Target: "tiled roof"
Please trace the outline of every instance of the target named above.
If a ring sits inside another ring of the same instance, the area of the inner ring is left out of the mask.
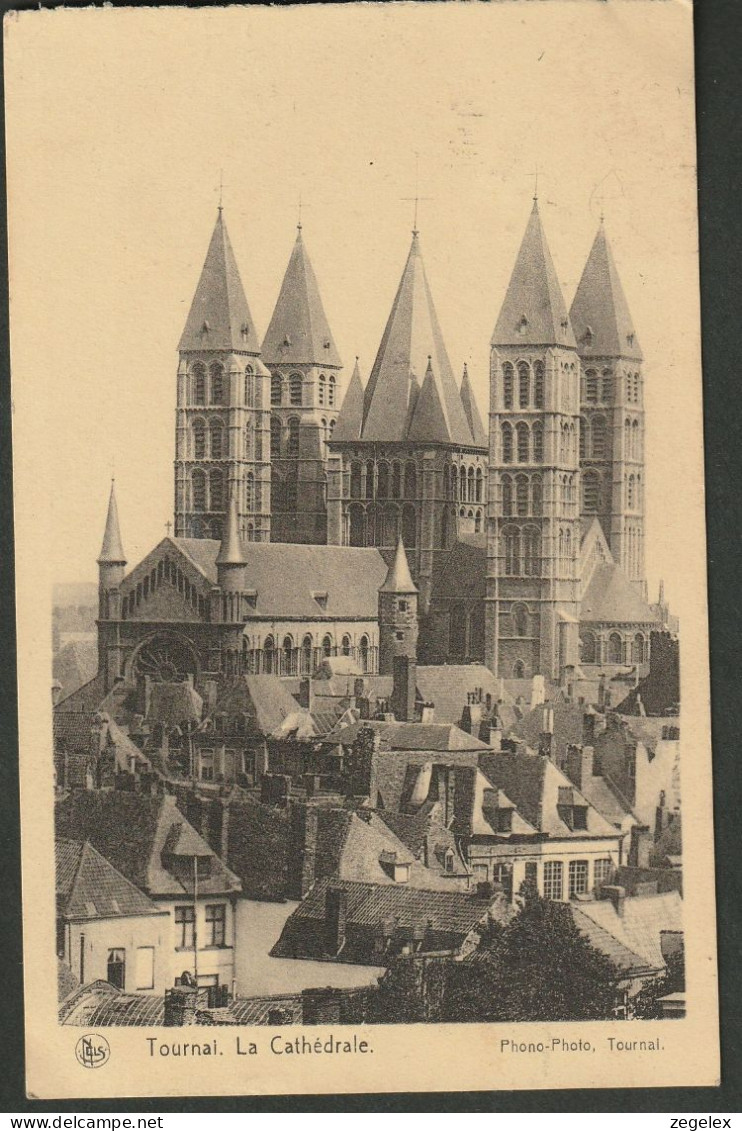
[[[542,226],[537,203],[535,201],[526,229],[492,338],[492,346],[558,345],[572,347],[576,345],[561,288]]]
[[[260,353],[260,342],[249,308],[225,223],[220,208],[202,270],[179,346],[179,351],[234,350],[256,354]]]
[[[483,742],[452,724],[443,723],[389,722],[374,720],[362,720],[333,734],[332,739],[346,746],[351,745],[357,737],[360,730],[364,728],[371,728],[382,736],[392,750],[443,752],[450,751],[466,751],[470,750],[486,752],[489,748]]]
[[[388,569],[378,549],[332,546],[271,543],[248,543],[244,548],[246,560],[246,586],[257,593],[255,609],[248,612],[246,620],[301,618],[326,619],[358,618],[375,620],[378,615],[378,592]],[[204,539],[175,539],[175,543],[191,560],[212,584],[217,583],[216,560],[220,546],[219,541]],[[312,593],[327,593],[327,603],[321,607]]]
[[[641,360],[642,354],[604,226],[601,222],[580,280],[570,313],[570,317],[581,355],[585,358],[625,358]]]
[[[583,905],[570,904],[570,908],[576,926],[578,930],[594,948],[604,954],[619,971],[624,974],[634,971],[645,971],[647,966],[646,961],[598,923],[589,915],[584,912]]]
[[[653,895],[624,897],[622,913],[618,912],[610,899],[586,902],[579,905],[582,912],[631,951],[641,957],[648,968],[655,969],[664,969],[665,963],[661,948],[661,936],[664,931],[683,932],[682,899],[676,891]]]
[[[152,796],[122,791],[100,791],[76,790],[58,802],[56,808],[56,833],[59,838],[81,841],[88,840],[98,852],[135,886],[155,898],[179,895],[192,890],[192,876],[187,868],[176,874],[168,869],[163,861],[166,845],[174,826],[183,825],[184,819],[172,796]],[[199,889],[204,895],[240,891],[240,882],[196,832],[190,829],[201,855],[211,857],[211,873],[199,877]]]
[[[315,274],[299,228],[273,314],[263,342],[262,355],[266,365],[309,364],[339,368],[342,364],[329,327]]]
[[[352,375],[345,393],[335,427],[333,431],[331,444],[340,441],[354,441],[360,438],[363,416],[364,389],[361,379],[357,358]]]
[[[84,1023],[92,1028],[116,1026],[162,1026],[164,1022],[164,999],[159,996],[139,994],[120,993],[116,994],[102,995]]]
[[[93,749],[93,739],[92,732],[96,717],[96,713],[91,711],[78,712],[59,710],[55,709],[53,713],[53,730],[55,746],[68,751],[81,751],[87,753]]]
[[[59,914],[73,920],[162,914],[149,898],[129,881],[87,842],[77,842],[59,838],[55,846],[56,868],[56,888]]]
[[[257,1025],[274,1023],[271,1016],[279,1012],[286,1018],[282,1023],[300,1024],[302,1020],[302,1003],[300,994],[292,995],[276,995],[263,997],[245,998],[237,998],[231,1003],[230,1011],[239,1025]]]
[[[284,735],[289,727],[298,728],[308,727],[312,734],[316,733],[316,728],[308,711],[300,706],[290,692],[284,680],[276,674],[243,675],[230,682],[224,682],[216,704],[216,711],[245,712],[252,718],[255,729],[266,737]]]
[[[658,623],[658,615],[642,598],[637,587],[630,582],[622,570],[613,563],[603,563],[596,566],[581,603],[580,619],[581,623],[632,623],[645,624]]]
[[[389,317],[364,395],[364,412],[361,439],[365,441],[400,441],[406,439],[416,412],[410,410],[416,389],[423,385],[429,360],[445,429],[442,433],[437,421],[434,435],[427,438],[432,442],[441,439],[453,444],[471,447],[474,442],[444,343],[422,260],[419,237],[415,234]]]
[[[418,665],[416,672],[417,691],[422,701],[433,703],[435,708],[435,722],[461,726],[463,711],[467,704],[467,694],[481,692],[483,710],[485,705],[485,695],[490,694],[492,704],[496,704],[499,697],[500,683],[488,668],[481,664],[468,664],[462,665],[447,664],[443,665]]]

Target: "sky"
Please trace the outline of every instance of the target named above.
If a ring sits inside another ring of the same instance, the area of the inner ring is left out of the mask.
[[[416,190],[423,258],[455,374],[467,364],[484,417],[488,407],[489,342],[531,206],[536,174],[542,219],[568,305],[572,300],[602,210],[644,356],[647,427],[647,570],[652,593],[663,575],[669,596],[700,531],[686,516],[703,503],[691,27],[685,4],[563,2],[536,5],[404,4],[298,8],[108,9],[18,13],[6,22],[14,441],[18,515],[43,529],[51,577],[58,582],[94,581],[112,469],[115,473],[124,545],[132,565],[162,537],[172,509],[176,349],[211,236],[222,180],[224,213],[253,317],[264,335],[293,242],[301,197],[303,232],[348,379],[356,354],[367,380],[409,247]]]

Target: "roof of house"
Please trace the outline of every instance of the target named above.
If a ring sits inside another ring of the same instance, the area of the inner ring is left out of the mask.
[[[430,371],[429,388],[415,430],[417,440],[426,439],[420,432],[430,425],[435,432],[426,438],[431,442],[441,442],[470,447],[475,444],[445,346],[425,271],[418,234],[414,233],[408,257],[365,391],[361,439],[365,441],[401,441],[408,438],[422,394],[426,372]]]
[[[268,365],[304,364],[340,368],[342,363],[333,339],[322,301],[316,277],[304,241],[301,225],[299,225],[295,242],[290,256],[277,301],[262,347],[263,360]]]
[[[581,355],[587,360],[591,358],[615,358],[622,357],[640,361],[642,354],[626,299],[603,222],[601,221],[572,304],[570,317]]]
[[[627,623],[650,624],[659,622],[658,614],[643,599],[637,586],[631,583],[619,566],[611,562],[596,565],[587,589],[582,598],[580,616],[580,623]]]
[[[246,587],[255,593],[255,607],[246,611],[245,620],[306,618],[331,620],[349,618],[376,620],[378,613],[378,591],[386,576],[387,567],[378,549],[370,548],[252,542],[244,546],[246,561]],[[175,546],[184,553],[211,584],[217,584],[216,560],[220,549],[219,541],[207,539],[172,539]]]
[[[238,712],[247,714],[252,720],[255,729],[265,736],[284,737],[291,733],[304,737],[310,737],[320,733],[308,710],[300,706],[281,677],[271,674],[241,676],[222,682],[216,705],[216,712],[224,711],[229,714]]]
[[[468,694],[481,695],[483,711],[486,703],[486,696],[490,695],[490,706],[496,705],[500,694],[500,682],[484,664],[446,664],[442,665],[418,665],[416,671],[416,681],[419,698],[424,702],[432,702],[435,708],[434,717],[436,722],[460,726]]]
[[[179,346],[179,351],[233,350],[255,354],[260,353],[260,340],[249,309],[242,282],[221,209],[218,213],[205,260]]]
[[[356,359],[353,371],[345,393],[332,435],[331,443],[342,441],[354,441],[360,438],[363,419],[364,387],[361,379],[358,358]]]
[[[580,911],[634,954],[638,954],[650,969],[664,969],[665,961],[661,947],[661,936],[664,931],[683,932],[682,900],[677,890],[665,893],[624,898],[621,913],[617,910],[611,899],[584,902],[579,904]]]
[[[575,924],[578,930],[594,948],[604,954],[619,971],[625,974],[639,970],[646,970],[647,964],[643,958],[632,950],[622,941],[589,915],[585,913],[582,904],[571,903],[570,908]]]
[[[369,728],[380,734],[382,738],[391,750],[443,752],[452,751],[485,751],[489,749],[485,743],[454,725],[448,723],[388,722],[380,720],[360,720],[360,721],[333,733],[332,739],[345,746],[353,745],[361,729]]]
[[[58,838],[55,845],[56,875],[56,889],[58,913],[68,919],[77,920],[162,914],[149,898],[116,869],[89,843]]]
[[[531,709],[520,719],[516,721],[508,733],[521,740],[534,750],[539,749],[540,737],[545,728],[544,714],[548,711],[552,728],[554,756],[560,758],[565,754],[567,745],[582,744],[583,738],[585,707],[579,704],[568,702],[559,696],[548,700]]]
[[[76,790],[57,802],[55,814],[56,833],[59,838],[88,842],[130,882],[154,898],[164,898],[193,892],[193,870],[189,863],[189,851],[211,860],[210,874],[199,873],[199,890],[204,894],[237,893],[240,889],[240,881],[222,862],[205,841],[187,824],[172,795],[154,796],[125,791],[104,791]],[[178,855],[177,844],[186,831],[190,845],[183,858],[183,866],[173,870],[173,857]]]
[[[576,344],[563,295],[540,218],[538,204],[535,199],[492,338],[493,347],[503,346],[556,345],[575,347]]]
[[[93,711],[67,711],[55,709],[53,713],[53,731],[55,747],[71,751],[82,751],[88,754],[93,748],[93,729],[96,724],[97,712]]]

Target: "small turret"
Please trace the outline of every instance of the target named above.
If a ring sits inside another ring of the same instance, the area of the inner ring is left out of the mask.
[[[412,660],[416,659],[418,628],[418,590],[412,579],[403,542],[399,537],[394,559],[388,570],[386,578],[379,590],[378,604],[379,618],[379,670],[381,674],[393,674],[395,657],[404,656]]]
[[[105,530],[101,550],[98,558],[99,574],[99,618],[104,619],[118,619],[118,591],[123,579],[127,562],[122,544],[115,491],[115,483],[112,479]]]

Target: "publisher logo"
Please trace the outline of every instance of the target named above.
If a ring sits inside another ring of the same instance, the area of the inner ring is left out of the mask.
[[[87,1068],[98,1068],[105,1064],[110,1058],[110,1046],[104,1037],[90,1032],[81,1037],[76,1044],[75,1053],[77,1059],[81,1065]]]

